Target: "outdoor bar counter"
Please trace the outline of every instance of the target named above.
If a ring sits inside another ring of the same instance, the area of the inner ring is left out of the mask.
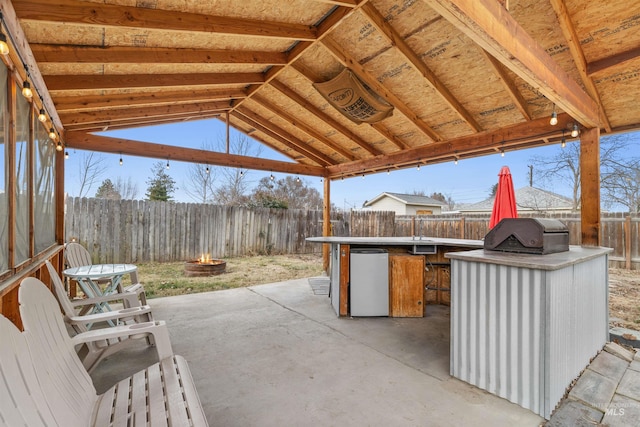
[[[483,247],[483,242],[478,240],[420,237],[332,237],[309,237],[306,241],[330,244],[330,294],[332,307],[339,316],[358,316],[353,311],[354,305],[351,297],[353,289],[352,280],[363,279],[373,297],[379,296],[381,287],[377,291],[367,283],[380,278],[385,273],[376,273],[382,265],[374,261],[370,268],[357,270],[358,274],[352,276],[352,259],[366,259],[366,251],[381,250],[388,254],[387,292],[388,298],[388,311],[385,315],[393,317],[423,317],[426,304],[450,304],[450,260],[445,257],[446,253],[475,249]],[[361,257],[357,252],[365,252]]]
[[[527,408],[548,419],[570,384],[608,341],[608,255],[612,249],[570,246],[568,251],[543,255],[499,252],[481,249],[447,254],[451,261],[451,317],[450,372],[453,376]]]

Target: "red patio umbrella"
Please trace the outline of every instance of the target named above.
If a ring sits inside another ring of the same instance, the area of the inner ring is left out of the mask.
[[[503,218],[517,218],[517,209],[514,190],[511,173],[507,166],[503,166],[500,171],[499,176],[498,185],[494,202],[492,213],[490,220],[489,229],[491,229],[500,222]]]

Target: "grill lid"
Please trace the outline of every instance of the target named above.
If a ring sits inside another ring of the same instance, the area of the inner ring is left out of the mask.
[[[569,236],[567,227],[560,220],[550,219],[524,218],[510,218],[501,220],[485,237],[484,242],[484,248],[490,250],[537,254],[545,254],[565,251],[569,251]]]

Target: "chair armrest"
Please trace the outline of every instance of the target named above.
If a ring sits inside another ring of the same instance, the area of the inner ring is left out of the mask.
[[[113,320],[124,319],[151,313],[151,307],[147,305],[141,306],[105,312],[79,316],[66,316],[67,322],[71,324],[84,324],[102,322]]]
[[[72,337],[71,340],[74,346],[80,344],[104,340],[124,338],[129,338],[138,335],[152,334],[158,354],[159,360],[173,356],[173,352],[169,337],[168,330],[164,321],[154,321],[152,322],[138,323],[131,325],[116,326],[102,329],[96,329],[80,333]]]
[[[72,300],[71,303],[75,308],[89,305],[93,305],[101,303],[121,300],[125,300],[129,301],[131,307],[139,306],[137,295],[133,292],[127,292],[125,293],[118,293],[112,294],[96,297],[86,298],[78,300]]]

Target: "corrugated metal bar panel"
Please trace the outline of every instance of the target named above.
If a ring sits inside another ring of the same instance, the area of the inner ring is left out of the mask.
[[[548,372],[547,393],[548,399],[545,410],[546,418],[550,415],[570,384],[589,363],[591,359],[600,351],[608,340],[608,261],[597,258],[549,273],[555,275],[552,279],[553,286],[548,287],[548,316],[549,321],[547,329],[548,343]]]
[[[452,259],[451,304],[451,342],[450,371],[451,375],[518,404],[548,419],[568,387],[608,340],[608,260],[606,255],[556,270],[542,270]]]
[[[452,375],[540,414],[544,413],[544,376],[542,359],[544,354],[544,305],[545,271],[508,266],[452,260],[451,348],[450,370]]]

